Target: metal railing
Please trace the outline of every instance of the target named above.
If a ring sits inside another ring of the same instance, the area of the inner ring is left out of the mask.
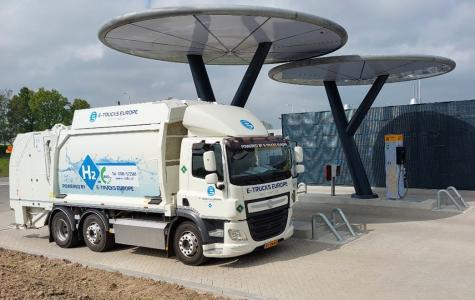
[[[446,194],[448,199],[455,205],[458,210],[462,211],[467,208],[469,207],[469,206],[455,187],[451,186],[450,185],[447,189],[443,189],[438,191],[437,196],[437,208],[441,210],[442,201],[441,194]],[[454,195],[450,194],[451,191]]]
[[[346,226],[346,227],[352,236],[356,236],[356,234],[353,229],[346,216],[340,208],[336,208],[332,209],[330,216],[332,224],[336,228],[342,225]],[[337,223],[337,217],[339,216],[342,222],[343,223]]]
[[[308,189],[307,184],[306,184],[302,182],[298,184],[297,189],[297,194],[299,194],[303,193],[307,194]],[[301,190],[302,188],[303,190],[303,191]]]
[[[318,224],[317,221],[318,218],[322,219],[327,226],[334,235],[338,242],[339,241],[343,241],[343,239],[339,233],[338,233],[333,225],[323,213],[316,213],[318,214],[312,216],[312,239],[315,239],[316,235],[316,225]]]
[[[311,222],[312,224],[312,240],[316,240],[316,229],[317,225],[322,224],[317,222],[318,219],[321,219],[335,237],[338,242],[342,242],[344,239],[337,230],[338,227],[345,226],[348,230],[351,236],[357,236],[353,229],[346,216],[340,208],[333,208],[330,214],[330,221],[324,213],[318,213],[312,216]],[[338,223],[338,216],[342,222],[343,223]]]

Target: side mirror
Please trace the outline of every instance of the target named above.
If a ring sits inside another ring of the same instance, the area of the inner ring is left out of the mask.
[[[208,184],[216,185],[218,182],[218,177],[217,173],[211,173],[205,176],[205,182]]]
[[[295,172],[298,174],[300,174],[304,172],[305,170],[305,169],[304,165],[300,164],[297,164],[295,167]]]
[[[298,164],[303,162],[303,148],[301,146],[298,146],[294,147],[294,154],[295,162]]]
[[[216,164],[215,155],[214,151],[207,151],[203,153],[203,161],[204,167],[207,172],[215,172],[216,170]]]

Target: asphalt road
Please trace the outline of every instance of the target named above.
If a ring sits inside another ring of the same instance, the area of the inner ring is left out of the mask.
[[[0,212],[4,212],[10,210],[9,201],[9,189],[7,183],[7,179],[1,178],[0,179]]]

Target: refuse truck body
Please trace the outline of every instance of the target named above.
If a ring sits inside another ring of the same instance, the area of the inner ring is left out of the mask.
[[[56,125],[50,130],[20,134],[15,139],[10,161],[10,206],[14,210],[16,225],[23,228],[37,228],[48,225],[50,240],[61,247],[68,248],[84,243],[93,251],[106,251],[116,243],[166,250],[169,255],[175,254],[183,263],[199,266],[207,257],[233,257],[249,253],[258,248],[270,248],[293,235],[292,207],[297,200],[297,174],[303,172],[301,147],[292,147],[283,137],[270,136],[260,120],[244,108],[208,103],[201,101],[166,100],[155,102],[79,110],[75,112],[71,126]]]

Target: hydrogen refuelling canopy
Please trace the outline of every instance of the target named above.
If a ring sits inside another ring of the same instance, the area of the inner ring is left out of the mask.
[[[325,81],[334,81],[338,85],[342,86],[359,85],[369,85],[374,83],[379,76],[388,75],[385,83],[391,83],[422,79],[440,75],[448,72],[455,68],[455,62],[444,57],[417,55],[419,56],[369,56],[349,55],[345,56],[324,57],[316,59],[308,59],[293,63],[281,65],[274,68],[269,72],[269,76],[273,79],[277,81],[294,84],[323,86]]]
[[[281,9],[247,6],[214,5],[210,6],[158,8],[124,15],[105,24],[99,31],[99,39],[110,48],[129,54],[146,58],[174,62],[189,63],[199,98],[206,101],[216,101],[208,77],[205,64],[222,65],[249,65],[241,83],[232,101],[232,105],[244,107],[248,97],[263,64],[286,62],[320,56],[335,51],[347,42],[347,33],[340,25],[323,18],[304,13]]]
[[[277,81],[293,84],[306,85],[324,86],[326,91],[337,130],[346,158],[355,189],[354,197],[361,198],[373,198],[378,197],[372,191],[354,139],[354,135],[376,98],[385,83],[390,83],[421,79],[441,75],[455,69],[455,61],[442,57],[421,55],[417,56],[364,56],[352,55],[346,56],[325,57],[298,61],[278,66],[269,71],[269,77]],[[372,86],[354,114],[348,122],[339,93],[337,85],[349,86],[354,85],[368,85]]]

